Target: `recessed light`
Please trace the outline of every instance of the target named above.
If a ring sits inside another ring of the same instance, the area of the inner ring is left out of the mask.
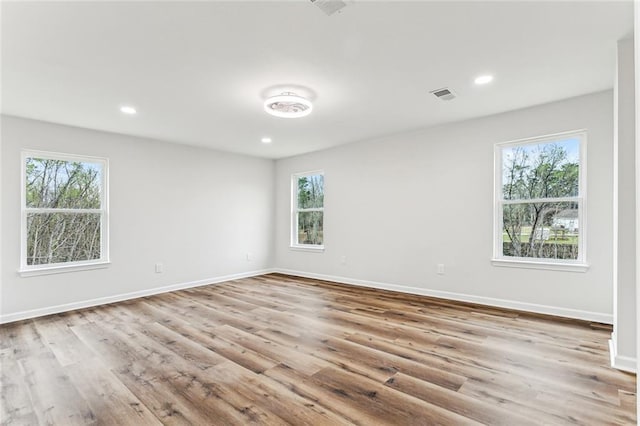
[[[262,139],[261,137],[261,142],[267,144],[272,142],[272,139],[269,137],[263,137]]]
[[[130,106],[121,106],[120,109],[121,112],[125,114],[132,115],[133,115],[137,114],[137,110],[134,107]]]
[[[482,75],[475,78],[474,83],[477,85],[482,85],[490,83],[493,79],[493,76],[491,75]]]
[[[276,117],[289,118],[297,118],[309,115],[312,111],[312,103],[307,99],[292,93],[287,92],[280,95],[268,98],[264,103],[264,108],[266,112]]]

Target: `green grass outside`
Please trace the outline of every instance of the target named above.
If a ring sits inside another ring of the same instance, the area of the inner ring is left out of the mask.
[[[578,245],[578,236],[574,234],[567,231],[564,234],[560,231],[549,230],[549,239],[545,240],[545,244],[555,244]],[[520,239],[522,243],[529,243],[529,236],[531,231],[531,227],[522,227]],[[503,232],[503,242],[511,242],[511,240],[506,232]]]

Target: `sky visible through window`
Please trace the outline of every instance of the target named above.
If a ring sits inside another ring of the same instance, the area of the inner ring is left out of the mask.
[[[581,173],[580,154],[582,139],[581,133],[500,146],[502,200],[500,205],[502,228],[501,237],[497,240],[501,246],[496,250],[504,256],[546,259],[575,260],[579,258],[582,238],[581,229],[580,177]]]
[[[26,158],[25,173],[24,225],[26,230],[23,253],[25,266],[33,266],[97,260],[103,258],[103,232],[104,212],[101,211],[104,186],[103,178],[105,165],[98,162],[69,160],[31,156]]]
[[[524,154],[527,159],[527,165],[532,166],[540,156],[545,149],[549,149],[554,145],[563,150],[566,154],[565,160],[561,161],[560,165],[571,163],[578,164],[580,161],[580,139],[577,137],[570,137],[570,138],[547,141],[537,144],[530,144],[516,145],[502,149],[503,175],[503,182],[509,182],[508,173],[509,169],[503,166],[513,159],[516,154],[516,150],[520,150]]]
[[[83,170],[96,172],[96,179],[101,180],[102,169],[102,165],[99,163],[93,163],[84,161],[78,162],[72,162],[61,160],[57,160],[62,163],[66,163],[70,164],[77,163],[81,165]],[[30,172],[33,174],[41,174],[44,170],[46,160],[51,161],[51,160],[43,158],[35,157],[27,157],[27,164],[33,165],[33,170]],[[69,168],[61,168],[58,173],[57,177],[59,181],[65,182],[69,180]]]

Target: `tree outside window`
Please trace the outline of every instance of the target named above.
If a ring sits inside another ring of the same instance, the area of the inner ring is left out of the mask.
[[[292,221],[292,246],[322,247],[324,240],[323,220],[324,218],[324,176],[322,172],[312,172],[314,173],[297,174],[293,176],[293,203],[294,207]]]
[[[25,152],[23,156],[24,181],[22,222],[23,226],[23,244],[22,269],[27,270],[53,266],[94,263],[107,260],[106,239],[106,160],[84,158],[68,155],[34,152]]]
[[[497,145],[496,152],[497,209],[496,214],[496,257],[556,262],[584,262],[584,217],[582,192],[584,173],[583,154],[585,134],[581,132]]]

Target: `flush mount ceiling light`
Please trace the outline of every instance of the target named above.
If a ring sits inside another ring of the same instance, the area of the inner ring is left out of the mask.
[[[130,106],[121,106],[120,109],[121,112],[125,114],[131,115],[135,115],[137,112],[137,111],[134,107]]]
[[[261,142],[267,144],[272,142],[272,139],[269,137],[263,137],[262,139],[261,137]]]
[[[268,98],[264,103],[264,108],[266,112],[276,117],[289,118],[297,118],[309,115],[312,111],[312,103],[307,99],[290,92],[286,92],[286,93]]]
[[[474,83],[477,85],[482,85],[490,83],[493,79],[493,76],[491,75],[482,75],[475,78]]]

